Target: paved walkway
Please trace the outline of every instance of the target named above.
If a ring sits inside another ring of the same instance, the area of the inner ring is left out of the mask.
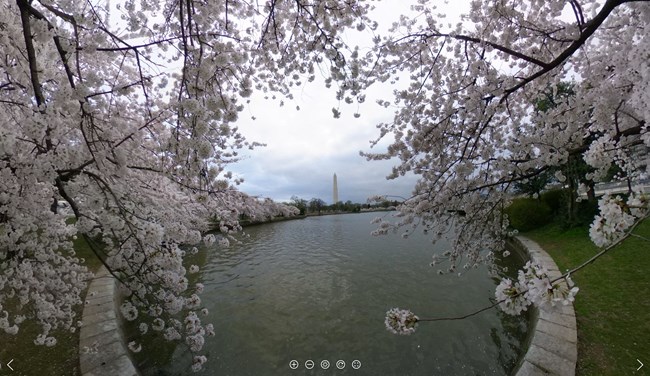
[[[565,306],[557,303],[557,306],[538,309],[536,322],[530,345],[519,370],[515,375],[522,376],[554,375],[561,376],[574,376],[577,362],[577,329],[574,309],[572,304]],[[549,277],[554,280],[562,274],[553,260],[537,243],[523,236],[517,236],[514,240],[515,246],[521,249],[529,255],[532,261],[542,265],[549,271]],[[566,283],[562,282],[566,288]]]
[[[130,376],[138,376],[137,371],[129,357],[121,329],[116,315],[115,280],[108,272],[106,268],[102,266],[89,286],[82,318],[83,324],[80,331],[80,342],[79,346],[81,375],[86,376],[98,376],[102,375],[109,376],[119,375]],[[97,349],[91,351],[87,349]]]

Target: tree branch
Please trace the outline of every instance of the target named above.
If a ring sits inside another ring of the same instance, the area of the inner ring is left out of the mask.
[[[45,103],[45,98],[43,94],[41,85],[40,83],[37,63],[35,49],[33,44],[30,21],[30,14],[29,9],[30,7],[26,0],[17,0],[17,3],[20,10],[21,19],[22,23],[23,35],[27,52],[31,81],[36,101],[39,107]]]
[[[607,0],[600,12],[591,20],[585,24],[579,38],[575,40],[572,44],[553,60],[536,73],[524,79],[518,84],[506,90],[499,103],[503,103],[509,95],[531,82],[549,72],[564,63],[564,61],[571,57],[602,24],[616,7],[627,2],[642,1],[644,0]]]
[[[466,41],[489,46],[495,49],[517,58],[524,60],[539,66],[543,68],[547,68],[548,64],[540,60],[509,48],[496,43],[484,40],[479,38],[462,35],[453,34],[434,33],[425,36],[428,37],[448,37],[459,40]]]
[[[594,262],[620,244],[625,240],[631,236],[642,238],[644,240],[650,241],[650,239],[631,233],[641,222],[650,217],[650,213],[645,216],[638,219],[622,237],[602,250],[598,253],[580,265],[566,272],[560,276],[550,281],[551,285],[568,277],[573,273],[578,271],[590,264]],[[424,318],[416,320],[420,322],[447,321],[460,320],[471,317],[495,307],[501,303],[507,300],[515,298],[527,292],[529,290],[524,290],[510,297],[503,299],[481,309],[462,316],[452,317],[430,318]]]

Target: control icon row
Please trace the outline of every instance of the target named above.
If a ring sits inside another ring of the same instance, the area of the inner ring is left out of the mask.
[[[296,360],[291,360],[289,363],[289,369],[295,370],[300,367],[300,363]],[[315,367],[315,363],[312,359],[305,361],[304,366],[305,368],[310,370]],[[320,363],[320,367],[324,370],[330,369],[331,363],[327,360],[322,360]],[[336,368],[340,370],[344,369],[346,366],[346,362],[343,360],[337,360],[335,364]],[[351,363],[351,367],[356,370],[361,369],[361,361],[357,360],[353,360]]]

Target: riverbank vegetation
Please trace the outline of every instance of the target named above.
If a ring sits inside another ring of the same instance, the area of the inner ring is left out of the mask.
[[[401,202],[394,200],[382,199],[364,203],[355,203],[350,200],[337,202],[329,205],[321,198],[313,198],[309,200],[304,199],[297,196],[292,196],[290,202],[284,203],[287,205],[293,206],[299,209],[301,215],[341,214],[342,213],[356,213],[368,211],[377,211],[394,210]]]
[[[572,189],[550,189],[530,197],[521,196],[513,199],[511,203],[504,211],[508,216],[509,223],[511,227],[520,231],[528,231],[539,228],[553,222],[563,228],[569,228],[577,226],[583,226],[592,222],[598,211],[597,200],[594,198],[582,200],[578,202],[574,202],[576,191]]]
[[[646,219],[638,225],[627,239],[587,267],[572,275],[572,279],[581,290],[574,303],[578,328],[578,360],[576,368],[577,375],[613,375],[632,374],[639,366],[637,359],[642,360],[650,346],[650,300],[639,297],[639,292],[650,289],[650,258],[648,254],[650,247],[650,220]],[[575,187],[571,189],[536,190],[529,187],[525,190],[520,188],[520,193],[526,193],[529,197],[517,197],[505,211],[509,218],[511,226],[525,232],[526,236],[538,242],[553,258],[561,271],[565,272],[585,262],[602,250],[590,238],[590,225],[597,214],[608,215],[599,211],[595,197],[589,195],[583,200],[576,203],[575,198],[580,194]],[[548,184],[552,179],[547,178],[544,184]]]
[[[650,242],[650,220],[646,220],[635,229],[633,236],[589,266],[572,276],[580,291],[574,303],[578,328],[578,350],[577,375],[615,375],[632,374],[639,366],[638,359],[645,363],[650,345],[650,298],[647,293],[650,289]],[[598,248],[590,241],[588,225],[566,229],[559,223],[553,223],[524,234],[536,241],[554,258],[561,272],[580,264],[598,252]]]
[[[630,237],[589,266],[571,276],[580,291],[574,303],[578,328],[578,359],[576,371],[578,375],[611,375],[630,374],[638,368],[639,364],[635,359],[641,359],[650,347],[650,298],[638,292],[650,290],[650,276],[647,272],[650,268],[650,220],[646,220],[637,226]],[[601,251],[590,238],[589,226],[598,212],[594,199],[586,199],[570,206],[567,197],[573,198],[576,193],[565,188],[531,193],[530,197],[517,197],[505,211],[513,227],[526,232],[526,236],[538,242],[553,258],[562,272],[578,266]]]

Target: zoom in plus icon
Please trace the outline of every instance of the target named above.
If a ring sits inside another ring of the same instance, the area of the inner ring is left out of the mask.
[[[289,365],[290,369],[294,370],[298,368],[299,366],[299,362],[296,360],[291,360],[289,363]]]

